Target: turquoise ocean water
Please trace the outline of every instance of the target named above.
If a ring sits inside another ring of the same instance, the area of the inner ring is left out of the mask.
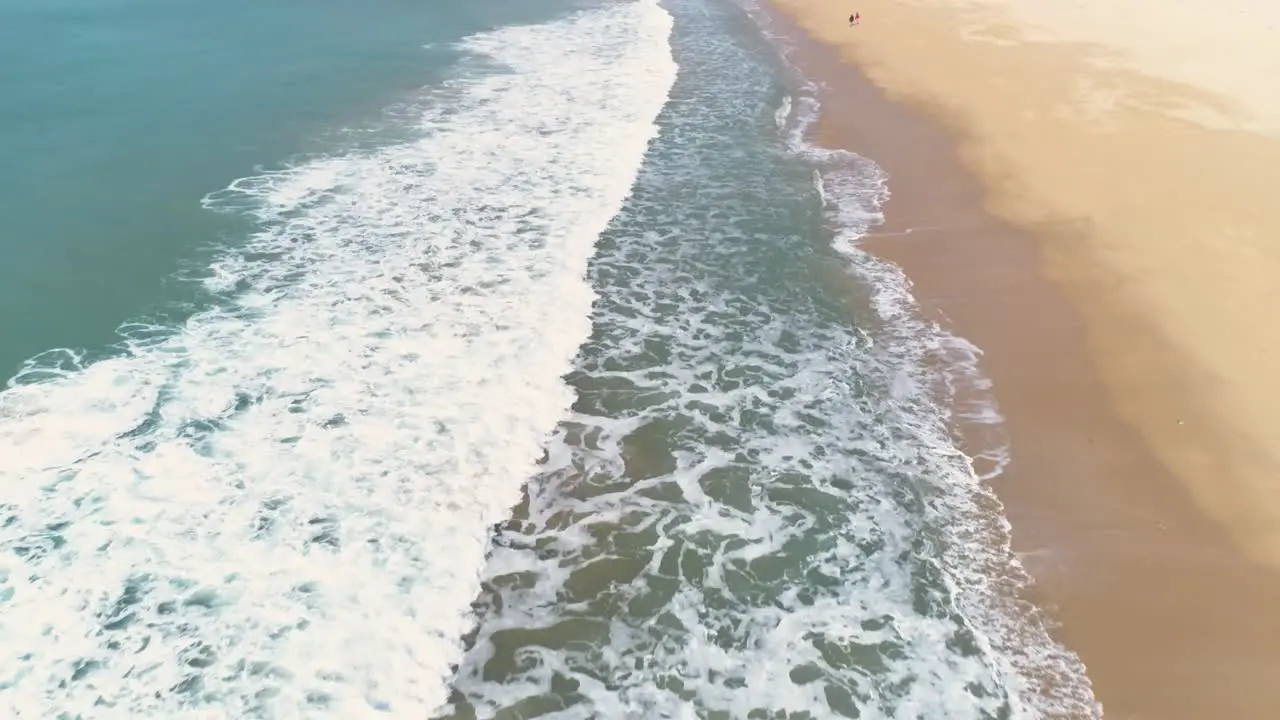
[[[1097,711],[1080,661],[1049,638],[1039,613],[1016,598],[1024,581],[996,502],[954,443],[956,387],[982,390],[972,347],[919,318],[901,273],[857,249],[891,185],[871,161],[807,143],[820,92],[784,61],[786,43],[751,6],[727,0],[474,2],[0,0],[0,368],[10,380],[0,395],[0,709],[13,718],[998,718],[1091,716]],[[999,420],[991,405],[965,409],[971,423]]]

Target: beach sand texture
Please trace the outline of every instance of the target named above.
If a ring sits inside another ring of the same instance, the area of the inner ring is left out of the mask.
[[[862,0],[854,6],[833,0],[775,0],[775,5],[820,41],[832,44],[892,98],[918,106],[955,131],[965,163],[985,182],[988,211],[1041,237],[1042,267],[1082,311],[1090,351],[1116,409],[1185,487],[1198,506],[1224,528],[1244,552],[1280,568],[1280,322],[1280,162],[1280,4],[1249,0],[1156,3],[1139,0],[976,0],[971,2]],[[853,9],[862,13],[862,25],[850,28],[844,20]]]

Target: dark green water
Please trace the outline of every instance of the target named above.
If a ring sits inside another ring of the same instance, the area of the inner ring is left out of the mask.
[[[676,20],[671,46],[681,69],[632,194],[597,246],[590,277],[598,294],[593,331],[568,378],[578,397],[513,520],[502,526],[486,569],[478,629],[457,681],[453,717],[1006,718],[1087,710],[1090,698],[1069,685],[1038,700],[1027,687],[1048,677],[1069,678],[1077,668],[1004,593],[1017,583],[993,504],[951,442],[944,381],[923,369],[926,362],[963,347],[916,318],[900,274],[845,243],[877,220],[884,178],[868,160],[807,147],[801,140],[812,112],[812,88],[784,68],[754,21],[733,4],[687,0],[667,3]]]

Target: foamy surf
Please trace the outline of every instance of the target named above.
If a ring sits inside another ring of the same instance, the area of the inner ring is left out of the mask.
[[[220,256],[205,283],[218,302],[175,328],[127,326],[119,355],[86,365],[68,350],[36,357],[0,396],[0,482],[5,486],[0,565],[0,705],[9,717],[262,718],[423,716],[446,699],[445,680],[459,657],[491,525],[503,519],[573,395],[560,379],[587,333],[593,293],[583,276],[596,239],[627,194],[676,71],[667,44],[671,18],[651,1],[641,1],[582,12],[554,23],[497,30],[468,38],[461,47],[491,67],[459,76],[448,89],[449,104],[423,107],[416,140],[372,151],[328,157],[242,180],[206,200],[210,208],[253,213],[261,228],[242,249]]]
[[[880,322],[871,339],[878,346],[874,354],[892,374],[891,394],[921,442],[941,455],[957,458],[945,488],[927,506],[949,539],[938,556],[957,607],[968,619],[1010,693],[1014,717],[1043,718],[1101,717],[1101,711],[1082,661],[1050,636],[1051,619],[1022,598],[1031,579],[1011,549],[1011,532],[1000,502],[985,482],[1001,474],[1010,462],[1010,447],[991,382],[979,367],[982,350],[923,314],[911,291],[911,282],[899,267],[862,249],[860,240],[884,220],[880,210],[889,197],[889,178],[873,161],[848,151],[822,147],[811,139],[819,115],[821,87],[803,78],[795,67],[788,64],[798,97],[788,94],[779,105],[779,130],[790,150],[814,163],[813,181],[832,235],[832,247],[849,259],[851,272],[870,288],[870,303]],[[767,27],[770,18],[744,0],[758,22]],[[772,39],[788,55],[785,40],[773,35]],[[968,457],[954,446],[957,439],[964,444]]]
[[[579,397],[513,519],[502,528],[485,571],[478,630],[456,679],[451,719],[546,716],[561,720],[599,718],[1079,718],[1099,713],[1083,666],[1048,634],[1044,616],[1018,599],[1027,579],[1008,546],[1008,529],[996,501],[952,436],[958,420],[993,428],[992,462],[1001,460],[998,413],[976,368],[977,350],[921,317],[902,272],[860,250],[857,240],[879,221],[887,180],[873,162],[809,145],[806,132],[818,105],[806,87],[785,95],[764,48],[753,46],[731,4],[704,0],[671,0],[673,48],[682,69],[632,195],[603,238],[591,267],[599,295],[593,332],[570,377]],[[866,306],[848,311],[860,291]],[[954,404],[966,392],[973,404]]]

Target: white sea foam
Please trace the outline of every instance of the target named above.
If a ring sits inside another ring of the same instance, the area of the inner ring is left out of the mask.
[[[777,109],[775,111],[774,116],[775,124],[779,132],[783,132],[786,128],[792,112],[792,98],[790,94],[786,94],[783,98]]]
[[[1010,448],[990,379],[980,370],[981,349],[938,323],[925,318],[912,294],[911,282],[902,269],[863,250],[861,240],[884,219],[880,209],[889,197],[889,177],[871,160],[847,151],[822,147],[811,139],[820,111],[819,97],[825,88],[805,78],[789,57],[796,51],[791,38],[773,29],[774,17],[753,0],[738,0],[776,45],[798,88],[785,100],[791,120],[781,131],[790,149],[818,164],[813,179],[833,232],[833,246],[850,259],[852,272],[872,289],[871,304],[883,325],[873,335],[881,359],[896,369],[895,396],[915,425],[915,431],[940,457],[956,454],[955,439],[960,438],[971,454],[951,479],[955,490],[939,496],[929,509],[950,535],[950,550],[942,556],[950,588],[993,658],[1018,704],[1014,708],[1018,717],[1069,718],[1102,716],[1081,660],[1049,636],[1050,618],[1020,598],[1030,579],[1010,547],[1011,529],[998,499],[985,482],[1002,473],[1010,460]]]
[[[445,679],[459,656],[491,524],[504,518],[572,395],[561,379],[589,328],[592,291],[583,276],[597,236],[626,196],[676,72],[667,42],[671,18],[650,0],[638,0],[539,25],[501,29],[466,39],[462,49],[498,67],[453,81],[449,105],[423,107],[417,140],[377,150],[330,157],[244,179],[207,199],[210,208],[255,212],[262,230],[241,250],[220,257],[206,284],[221,300],[177,328],[127,327],[124,352],[86,367],[62,350],[33,360],[0,396],[0,694],[5,717],[181,718],[420,717],[446,699]]]
[[[834,233],[833,246],[850,259],[852,272],[872,288],[871,303],[882,325],[872,336],[880,347],[879,356],[897,370],[895,398],[908,412],[919,438],[941,456],[956,454],[955,438],[962,438],[972,455],[950,479],[954,490],[937,496],[929,508],[949,531],[950,549],[942,557],[948,583],[978,636],[999,666],[1006,685],[1018,703],[1014,708],[1018,717],[1075,718],[1102,714],[1081,661],[1049,636],[1050,619],[1020,597],[1030,579],[1010,548],[1010,528],[998,499],[984,482],[1001,473],[1009,462],[1009,445],[990,379],[980,370],[981,349],[941,325],[925,318],[912,294],[910,281],[900,268],[863,250],[859,241],[884,219],[880,209],[889,196],[888,176],[870,160],[848,151],[824,148],[809,140],[818,115],[820,86],[800,80],[803,90],[784,134],[790,147],[820,166],[814,178]]]

